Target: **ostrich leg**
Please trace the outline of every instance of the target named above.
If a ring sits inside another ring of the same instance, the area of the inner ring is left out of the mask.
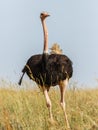
[[[59,86],[61,94],[61,98],[60,103],[63,110],[66,123],[68,129],[70,129],[70,128],[67,116],[65,107],[65,103],[64,99],[65,95],[65,91],[68,83],[68,79],[67,79],[63,81],[60,81],[60,82]]]
[[[49,116],[51,120],[52,121],[53,121],[53,117],[51,108],[52,108],[51,100],[50,100],[47,89],[45,88],[44,87],[43,92],[46,100],[46,104],[49,110]]]

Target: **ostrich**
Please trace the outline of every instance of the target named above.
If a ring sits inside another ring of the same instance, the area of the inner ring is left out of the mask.
[[[68,83],[69,80],[72,76],[73,71],[72,64],[71,60],[65,55],[61,54],[48,54],[48,31],[46,26],[45,19],[49,16],[51,16],[48,13],[44,12],[43,11],[40,15],[41,20],[44,34],[44,41],[43,54],[39,54],[31,56],[28,60],[22,71],[23,73],[20,79],[19,84],[20,85],[21,85],[22,79],[25,73],[26,71],[26,73],[29,77],[31,79],[34,81],[42,88],[44,96],[45,96],[46,104],[48,108],[49,112],[49,116],[52,121],[53,121],[53,117],[51,107],[52,109],[52,106],[51,101],[49,97],[48,92],[50,88],[50,86],[54,86],[59,85],[61,96],[60,103],[63,110],[66,123],[67,127],[70,128],[69,123],[67,117],[65,106],[65,102],[64,99],[66,87]]]

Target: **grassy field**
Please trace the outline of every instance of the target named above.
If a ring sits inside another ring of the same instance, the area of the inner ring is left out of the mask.
[[[16,85],[11,85],[11,89],[10,87],[6,88],[1,88],[0,91],[0,130],[66,130],[65,123],[62,110],[60,106],[59,99],[60,101],[60,94],[58,89],[54,89],[54,88],[50,90],[49,94],[52,101],[53,109],[52,107],[54,118],[56,123],[52,124],[50,122],[48,118],[48,111],[46,107],[45,101],[43,93],[38,90],[40,89],[16,89]],[[98,130],[98,89],[77,89],[69,88],[71,89],[67,89],[65,99],[66,97],[66,108],[70,125],[71,129],[72,130]]]

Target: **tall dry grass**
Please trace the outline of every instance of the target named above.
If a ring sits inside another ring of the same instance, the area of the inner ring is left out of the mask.
[[[0,130],[66,130],[66,128],[63,113],[59,102],[60,98],[60,94],[58,89],[54,89],[54,88],[50,90],[49,94],[52,101],[52,102],[53,109],[52,107],[54,118],[56,122],[55,124],[51,124],[49,121],[48,116],[48,111],[45,102],[43,93],[38,90],[40,89],[16,89],[16,85],[11,85],[11,89],[10,86],[7,88],[2,87],[0,90]],[[71,130],[98,130],[98,89],[75,89],[71,88],[66,91],[66,97],[65,95],[66,101],[66,108],[70,125],[71,126]]]

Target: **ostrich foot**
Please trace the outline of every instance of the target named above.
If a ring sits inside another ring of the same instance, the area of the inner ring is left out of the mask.
[[[53,119],[49,118],[48,121],[50,125],[57,125],[58,124],[57,121],[56,121],[52,118]]]

